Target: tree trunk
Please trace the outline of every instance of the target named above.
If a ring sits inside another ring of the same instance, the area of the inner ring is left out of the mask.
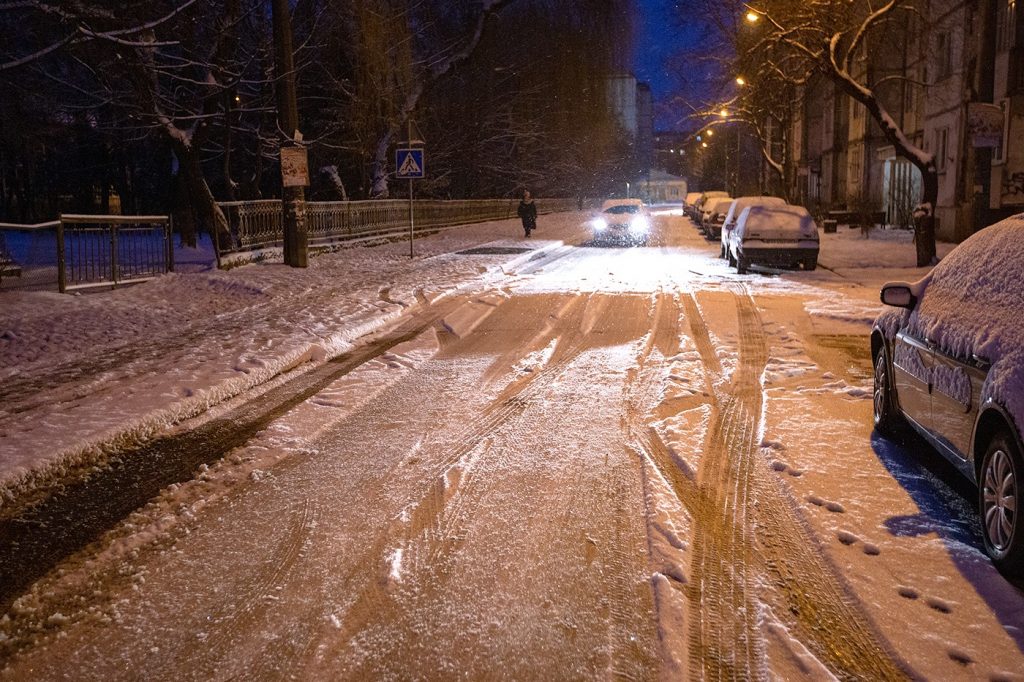
[[[225,215],[218,205],[206,181],[201,169],[198,156],[193,146],[175,140],[174,149],[179,161],[179,170],[186,185],[191,203],[200,224],[208,230],[212,238],[217,234],[221,244],[225,244],[229,238],[228,225]],[[184,245],[193,247],[197,245],[196,230],[181,232],[181,240]]]
[[[937,201],[938,189],[938,175],[932,165],[925,169],[921,169],[923,184],[922,201],[920,206],[915,211],[914,227],[915,231],[915,242],[918,267],[924,267],[935,263],[936,255],[935,219],[934,212]]]
[[[374,154],[372,166],[372,181],[370,193],[370,199],[385,199],[389,198],[388,163],[388,153],[391,142],[397,132],[395,129],[389,129],[378,141]]]

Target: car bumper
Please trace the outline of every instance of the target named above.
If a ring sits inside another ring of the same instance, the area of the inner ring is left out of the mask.
[[[757,264],[772,267],[797,267],[813,258],[816,262],[819,252],[819,248],[800,247],[794,246],[792,247],[770,248],[756,248],[745,247],[738,250],[739,255],[751,264]]]

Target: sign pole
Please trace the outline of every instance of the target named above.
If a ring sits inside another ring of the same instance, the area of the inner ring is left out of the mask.
[[[409,253],[411,260],[414,256],[414,211],[413,188],[413,180],[409,179]]]
[[[413,186],[413,180],[410,176],[409,181],[409,251],[410,259],[414,258],[414,209]],[[412,119],[410,115],[407,122],[407,140],[411,148],[413,139],[412,132]]]
[[[411,117],[408,122],[408,139],[405,147],[396,150],[396,180],[405,179],[409,180],[409,253],[410,259],[414,258],[414,242],[415,238],[414,227],[414,191],[413,180],[425,178],[424,153],[422,146],[413,147],[416,145],[423,145],[422,140],[412,140],[413,123]]]

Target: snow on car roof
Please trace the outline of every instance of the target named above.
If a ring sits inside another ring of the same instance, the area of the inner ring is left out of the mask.
[[[747,234],[753,231],[778,233],[783,232],[797,233],[801,236],[812,238],[817,238],[817,226],[807,210],[803,206],[783,205],[770,206],[751,206],[744,209],[737,222],[737,229],[740,234]]]
[[[705,211],[708,212],[721,213],[726,211],[731,205],[734,200],[728,197],[722,198],[711,198],[705,205]]]
[[[908,325],[914,335],[931,340],[943,351],[963,359],[976,355],[993,363],[980,399],[995,398],[1010,410],[1020,427],[1024,428],[1024,276],[1024,212],[979,231],[950,252],[921,283],[920,303],[909,316]]]
[[[754,206],[785,205],[786,203],[784,199],[778,197],[766,196],[744,196],[735,199],[727,215],[726,220],[731,221],[738,217],[746,207]]]

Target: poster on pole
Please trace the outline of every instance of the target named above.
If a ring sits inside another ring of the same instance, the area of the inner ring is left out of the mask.
[[[423,149],[405,148],[396,150],[396,178],[401,179],[423,179],[425,175],[424,153]]]
[[[307,149],[302,146],[281,146],[280,153],[282,183],[284,187],[304,187],[309,185],[308,160]]]

